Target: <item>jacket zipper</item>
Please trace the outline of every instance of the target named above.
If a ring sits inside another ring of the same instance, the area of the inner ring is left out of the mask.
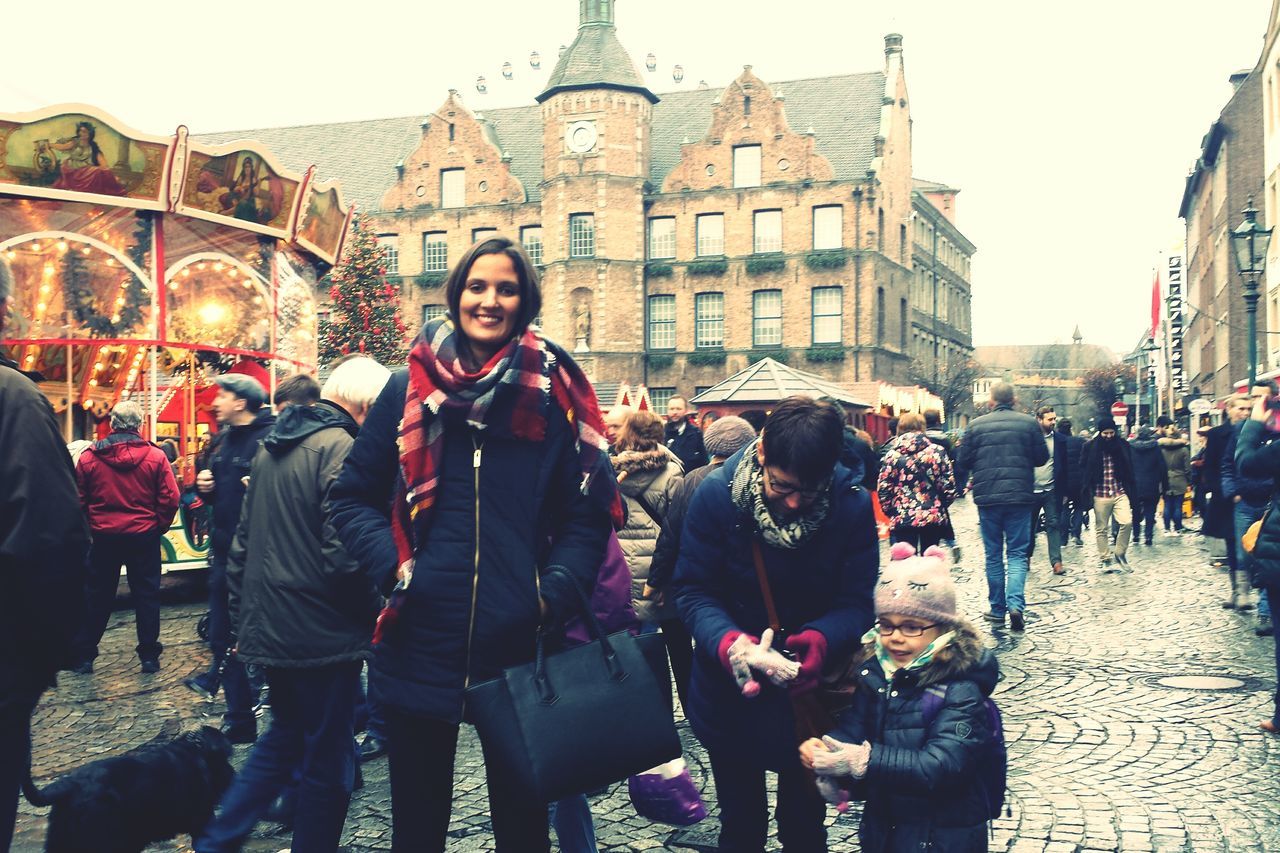
[[[473,446],[474,517],[474,552],[473,579],[466,651],[466,666],[464,678],[464,691],[469,687],[471,651],[477,601],[480,559],[480,469],[482,458],[482,442],[474,431],[471,435]],[[465,712],[465,695],[464,697],[464,714]]]

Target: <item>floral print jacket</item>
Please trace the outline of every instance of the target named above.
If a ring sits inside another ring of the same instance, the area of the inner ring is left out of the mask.
[[[878,493],[883,510],[893,528],[921,526],[944,523],[948,517],[946,508],[958,496],[952,466],[943,449],[930,441],[922,432],[900,434],[891,441],[883,457],[878,480]]]

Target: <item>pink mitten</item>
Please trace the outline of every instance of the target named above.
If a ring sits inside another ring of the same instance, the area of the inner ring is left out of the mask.
[[[790,691],[794,694],[802,694],[810,692],[817,688],[827,650],[827,641],[823,634],[813,629],[806,629],[795,634],[786,641],[786,648],[797,655],[800,665],[799,675],[791,682]]]
[[[849,809],[849,792],[841,788],[835,779],[823,776],[817,776],[815,780],[818,792],[826,802],[835,807],[838,813],[844,814]]]

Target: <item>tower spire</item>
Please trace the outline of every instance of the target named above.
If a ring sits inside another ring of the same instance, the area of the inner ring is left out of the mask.
[[[580,6],[580,28],[591,25],[615,26],[614,11],[614,0],[579,0]]]

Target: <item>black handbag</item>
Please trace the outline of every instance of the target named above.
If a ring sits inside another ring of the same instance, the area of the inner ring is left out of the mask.
[[[605,637],[581,588],[577,589],[585,621],[593,641],[550,655],[545,654],[543,633],[539,632],[535,662],[506,669],[500,677],[469,687],[466,692],[466,708],[482,742],[488,774],[501,773],[537,802],[548,802],[604,787],[679,757],[682,749],[667,699],[670,689],[664,638],[659,633],[632,636],[627,630]]]

